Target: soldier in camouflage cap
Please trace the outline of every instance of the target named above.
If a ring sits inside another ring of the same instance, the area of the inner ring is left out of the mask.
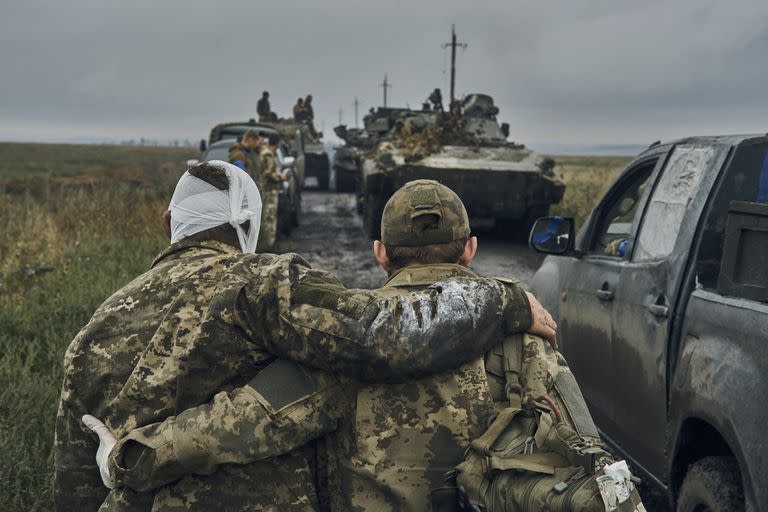
[[[206,198],[218,198],[225,210],[233,203],[242,212],[224,211],[221,225],[189,232],[160,253],[150,269],[107,299],[68,347],[64,360],[64,379],[56,424],[54,452],[54,498],[56,510],[298,510],[316,510],[312,446],[294,450],[296,444],[306,443],[303,416],[311,416],[324,432],[332,429],[337,415],[331,407],[313,405],[338,392],[335,379],[319,372],[297,374],[300,385],[271,387],[258,379],[260,370],[271,367],[276,356],[359,378],[405,376],[454,367],[488,349],[501,333],[520,331],[543,320],[518,287],[488,279],[453,279],[405,296],[390,297],[380,291],[348,290],[330,274],[313,269],[297,255],[245,254],[240,250],[255,245],[247,223],[258,220],[255,198],[239,205],[232,199],[233,173],[245,173],[223,162],[205,162],[191,168],[181,180]],[[124,438],[110,454],[112,469],[103,480],[115,489],[104,488],[92,456],[99,443],[80,419],[87,412],[101,419],[117,438]],[[153,490],[121,486],[142,463],[162,467],[161,486]],[[175,213],[195,214],[195,196],[192,192],[165,217],[168,231],[175,221],[174,237],[180,225]],[[191,417],[183,412],[211,400],[215,414]],[[204,459],[208,453],[217,458],[216,463],[241,463],[220,468]],[[286,456],[251,465],[247,461],[282,454]],[[200,436],[186,435],[197,427]],[[240,181],[247,191],[254,184]],[[195,224],[187,218],[184,229]]]
[[[381,228],[381,242],[388,246],[422,246],[440,244],[469,239],[470,233],[469,219],[465,208],[459,197],[449,188],[433,180],[416,180],[407,183],[393,195],[386,204],[382,215]],[[424,223],[417,221],[421,216],[433,216],[436,222]]]

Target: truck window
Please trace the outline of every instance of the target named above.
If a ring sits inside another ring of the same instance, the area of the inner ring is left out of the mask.
[[[722,256],[726,223],[730,202],[736,200],[763,203],[768,203],[768,144],[763,140],[758,143],[745,144],[738,147],[716,191],[704,224],[701,241],[696,260],[696,277],[698,285],[707,289],[716,289],[718,281]]]
[[[660,179],[651,196],[639,233],[633,256],[633,261],[652,261],[664,259],[672,252],[682,222],[689,203],[696,194],[703,174],[712,164],[718,153],[713,146],[682,145],[676,147],[671,154]]]
[[[656,160],[648,162],[643,162],[640,166],[629,172],[627,177],[612,190],[612,196],[608,198],[602,209],[603,213],[592,246],[591,253],[620,258],[624,256],[630,240],[632,229],[646,185],[656,164]]]

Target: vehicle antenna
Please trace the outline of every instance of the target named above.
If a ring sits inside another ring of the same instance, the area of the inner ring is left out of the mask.
[[[461,47],[463,51],[469,46],[465,43],[458,43],[455,31],[455,24],[452,25],[452,38],[450,43],[446,43],[442,45],[442,48],[451,48],[451,67],[450,90],[450,101],[452,104],[455,99],[455,74],[456,52],[456,48]]]
[[[355,128],[358,128],[358,112],[359,102],[357,97],[355,97],[353,105],[354,105],[355,119]]]
[[[381,88],[382,86],[384,91],[383,98],[383,105],[386,109],[387,105],[387,89],[392,87],[392,84],[388,82],[388,78],[386,72],[385,74],[384,81],[380,84],[379,84]]]
[[[341,108],[339,108],[338,113],[338,124],[341,125],[342,123],[343,113],[343,109]]]

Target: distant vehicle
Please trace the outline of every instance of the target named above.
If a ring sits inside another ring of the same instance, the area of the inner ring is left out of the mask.
[[[298,142],[294,142],[296,149],[291,149],[291,145],[283,138],[278,149],[277,162],[281,172],[287,179],[279,191],[278,200],[278,230],[282,233],[288,235],[294,227],[299,225],[301,213],[301,182],[298,165],[301,161],[289,153],[301,155],[301,137],[297,136]],[[229,149],[235,142],[237,138],[248,129],[252,129],[266,136],[280,133],[272,128],[259,123],[226,123],[218,125],[211,131],[210,139],[215,141],[207,145],[202,141],[201,146],[204,150],[200,161],[221,160],[226,161],[229,154]]]
[[[330,168],[329,158],[325,147],[322,142],[322,133],[314,133],[308,124],[298,123],[291,119],[277,119],[279,120],[262,123],[275,129],[288,137],[298,131],[301,135],[302,147],[302,151],[304,158],[304,179],[302,183],[306,185],[309,180],[305,178],[315,178],[319,190],[329,190]]]
[[[305,169],[305,138],[302,130],[296,124],[292,130],[278,129],[270,123],[256,122],[254,118],[246,122],[236,122],[220,123],[212,128],[207,142],[209,145],[221,140],[236,140],[247,130],[252,130],[265,136],[276,133],[282,137],[282,146],[285,154],[294,158],[295,173],[300,186],[304,183]],[[200,146],[201,153],[206,150],[206,141],[201,139]]]
[[[498,109],[489,95],[472,94],[464,100],[461,112],[451,113],[431,110],[379,109],[365,117],[365,130],[340,133],[354,150],[359,163],[357,180],[359,208],[363,214],[364,227],[371,238],[378,237],[381,216],[385,203],[398,188],[414,179],[434,179],[452,188],[463,200],[473,226],[497,227],[504,234],[511,236],[527,233],[535,220],[549,212],[549,206],[562,200],[565,186],[558,174],[553,170],[555,164],[552,159],[542,157],[524,146],[507,141],[509,125],[499,125],[496,119]]]
[[[359,192],[361,187],[362,163],[365,155],[373,150],[378,143],[393,136],[392,129],[397,118],[413,111],[402,108],[379,108],[368,113],[364,118],[364,128],[349,128],[343,124],[335,127],[334,131],[339,138],[345,142],[344,146],[337,147],[334,154],[333,167],[336,177],[336,192]],[[362,214],[362,198],[358,198],[358,211]]]
[[[595,208],[574,240],[572,219],[548,218],[537,221],[529,240],[536,250],[560,256],[548,256],[532,280],[532,290],[560,325],[560,343],[606,441],[663,491],[679,512],[764,510],[768,501],[768,439],[766,435],[768,394],[768,265],[768,136],[695,137],[651,146],[630,163]]]

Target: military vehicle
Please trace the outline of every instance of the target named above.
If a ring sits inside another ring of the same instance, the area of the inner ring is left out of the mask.
[[[324,145],[321,140],[323,134],[315,132],[307,123],[297,123],[291,119],[277,119],[279,120],[261,123],[272,127],[285,136],[289,136],[297,131],[301,132],[301,140],[304,159],[304,180],[314,177],[317,182],[317,188],[321,190],[329,190],[330,168],[330,161]]]
[[[561,177],[554,171],[555,161],[537,154],[523,145],[507,141],[509,127],[506,123],[499,125],[496,119],[498,109],[489,95],[473,94],[454,104],[451,113],[438,110],[380,109],[367,116],[365,130],[346,135],[356,149],[364,154],[359,165],[358,194],[359,208],[362,212],[365,230],[373,238],[379,237],[381,213],[386,202],[395,191],[407,182],[416,179],[435,179],[456,191],[465,203],[473,227],[494,227],[504,236],[515,237],[527,234],[535,220],[548,214],[550,205],[562,200],[565,187]],[[366,152],[366,144],[372,144],[372,149]]]
[[[252,130],[264,136],[275,134],[281,135],[281,139],[276,156],[281,173],[287,178],[278,194],[278,230],[286,235],[299,225],[301,212],[301,185],[303,181],[304,172],[303,135],[300,130],[288,131],[281,131],[267,123],[256,122],[254,118],[246,122],[231,122],[218,124],[212,128],[207,144],[203,138],[200,144],[202,155],[200,161],[221,160],[227,161],[230,146],[239,139],[246,130]],[[195,164],[197,160],[189,160],[188,165]]]
[[[345,142],[344,146],[337,147],[334,156],[333,167],[336,177],[336,191],[341,192],[354,192],[360,189],[361,166],[365,155],[375,148],[376,144],[391,135],[393,123],[398,117],[412,111],[402,108],[380,108],[376,110],[372,109],[364,118],[364,127],[348,129],[346,125],[339,125],[334,128],[336,135]],[[362,202],[358,200],[358,211],[362,214]]]
[[[768,241],[768,135],[749,135],[692,137],[664,143],[657,142],[634,158],[602,197],[576,236],[573,219],[553,216],[536,222],[529,241],[537,251],[550,254],[530,282],[532,291],[560,325],[559,343],[580,385],[603,440],[636,467],[649,485],[661,488],[672,510],[683,512],[766,509],[768,497],[768,444],[765,433],[768,392],[768,352],[765,347],[768,324],[768,274],[764,260]]]

